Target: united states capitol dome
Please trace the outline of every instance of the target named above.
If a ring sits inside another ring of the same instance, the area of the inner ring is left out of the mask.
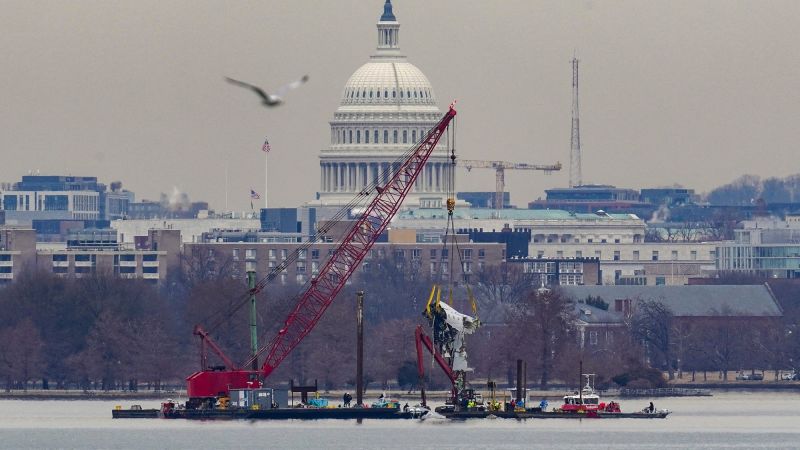
[[[402,60],[398,58],[378,58],[363,65],[353,73],[345,85],[341,105],[373,104],[411,104],[436,105],[436,101],[434,91],[428,79],[417,67],[410,63]]]
[[[385,0],[382,14],[377,24],[377,47],[367,62],[358,68],[348,79],[341,94],[341,100],[330,122],[330,144],[320,152],[320,189],[313,205],[318,206],[335,206],[348,205],[352,199],[368,186],[387,182],[398,167],[398,160],[412,147],[420,142],[441,118],[434,91],[428,78],[401,53],[399,39],[400,24],[394,14],[391,0]],[[440,207],[447,198],[446,186],[449,186],[451,165],[447,153],[447,136],[444,136],[438,147],[434,150],[403,205],[414,207]]]

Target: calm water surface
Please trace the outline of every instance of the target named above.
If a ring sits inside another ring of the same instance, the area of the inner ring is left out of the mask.
[[[365,421],[361,424],[350,421],[201,422],[157,419],[111,420],[111,409],[120,401],[0,401],[0,448],[168,448],[283,448],[323,449],[392,448],[412,449],[555,448],[800,448],[800,424],[797,409],[800,393],[721,393],[713,397],[656,399],[656,406],[674,411],[666,420],[581,420],[559,419],[517,421],[508,419],[470,420],[458,423],[434,417],[426,420]],[[648,403],[644,400],[624,400],[623,411],[639,410]],[[145,408],[159,406],[157,401],[138,401]]]

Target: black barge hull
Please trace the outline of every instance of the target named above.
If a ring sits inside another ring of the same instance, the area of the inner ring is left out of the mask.
[[[239,409],[185,409],[173,410],[165,416],[157,409],[139,410],[112,410],[112,418],[157,418],[199,420],[287,420],[291,419],[310,420],[335,419],[408,419],[419,418],[421,415],[410,412],[404,412],[396,408],[278,408],[261,410]]]

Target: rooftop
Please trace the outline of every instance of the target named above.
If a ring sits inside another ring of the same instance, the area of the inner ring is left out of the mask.
[[[621,220],[642,220],[634,214],[616,213],[608,213],[600,211],[596,213],[574,213],[567,211],[559,210],[508,209],[498,210],[487,208],[464,208],[455,210],[454,215],[455,219],[478,219],[523,220],[585,220],[590,221],[604,220],[608,221]],[[402,220],[415,219],[440,219],[447,216],[443,209],[432,209],[416,208],[414,209],[406,209],[398,213],[397,217]]]
[[[709,316],[732,316],[741,315],[767,317],[778,317],[782,315],[782,310],[769,288],[765,285],[696,285],[674,286],[620,286],[605,285],[601,286],[563,286],[563,292],[575,299],[583,299],[589,296],[600,297],[614,308],[614,300],[629,299],[633,301],[646,300],[657,300],[669,307],[676,316],[704,317]]]

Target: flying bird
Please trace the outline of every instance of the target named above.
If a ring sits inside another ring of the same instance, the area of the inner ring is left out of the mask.
[[[250,89],[261,97],[263,106],[272,107],[277,106],[283,103],[283,96],[289,91],[298,87],[307,82],[309,78],[308,75],[304,75],[301,79],[289,83],[276,90],[274,94],[267,93],[259,87],[245,82],[226,77],[227,81],[238,86]]]

